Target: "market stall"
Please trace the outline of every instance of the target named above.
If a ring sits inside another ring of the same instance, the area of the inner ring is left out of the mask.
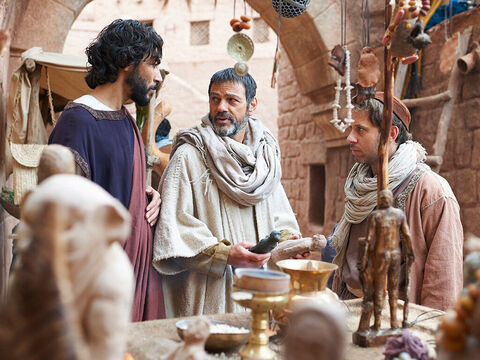
[[[173,351],[181,341],[175,325],[179,319],[167,319],[131,324],[129,330],[127,350],[136,360],[155,360]],[[344,301],[343,305],[346,315],[346,321],[347,331],[346,335],[347,345],[345,351],[345,360],[384,360],[384,346],[367,348],[358,347],[352,343],[352,333],[357,329],[361,308],[361,299]],[[443,312],[414,304],[410,304],[410,311],[409,320],[414,323],[411,329],[413,333],[429,344],[433,344],[440,317]],[[207,318],[220,320],[238,327],[248,327],[250,320],[249,312],[217,315],[211,315]],[[221,358],[228,359],[239,359],[238,350],[222,353],[209,353],[208,358],[215,359]],[[273,336],[270,340],[270,347],[278,353],[282,352],[283,347],[281,338]],[[389,322],[388,310],[386,308],[382,316],[382,325],[387,326]]]

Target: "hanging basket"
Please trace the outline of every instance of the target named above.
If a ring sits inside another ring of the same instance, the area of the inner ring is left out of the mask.
[[[303,14],[306,10],[311,0],[272,0],[272,5],[276,12],[283,17],[288,18],[293,18]]]
[[[37,181],[37,170],[42,152],[47,145],[39,144],[20,144],[10,143],[10,148],[12,156],[14,160],[13,165],[13,178],[14,200],[14,205],[19,205],[26,192],[35,188]]]

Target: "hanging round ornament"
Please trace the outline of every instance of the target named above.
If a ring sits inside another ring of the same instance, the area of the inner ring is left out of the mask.
[[[248,67],[247,62],[252,56],[254,52],[254,44],[250,37],[242,33],[237,33],[230,38],[227,44],[227,51],[230,57],[237,62],[234,67],[235,73],[239,76],[245,76],[248,72]]]

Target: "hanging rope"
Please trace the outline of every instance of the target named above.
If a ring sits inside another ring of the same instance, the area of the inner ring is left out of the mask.
[[[369,0],[362,0],[362,10],[361,14],[362,18],[362,47],[365,47],[370,45],[370,17],[369,4]]]
[[[45,68],[46,70],[47,90],[48,97],[49,107],[52,123],[54,127],[56,126],[55,111],[54,113],[53,99],[51,89],[49,73],[49,69],[47,65]]]
[[[272,73],[271,84],[271,88],[275,88],[276,84],[279,67],[279,60],[280,54],[279,49],[280,39],[279,41],[280,36],[281,24],[281,17],[283,1],[280,1],[279,3],[278,20],[277,25],[277,29],[276,48],[274,58],[274,64]]]
[[[346,45],[346,22],[347,4],[347,0],[341,0],[341,44],[344,48]]]
[[[350,53],[346,46],[347,41],[346,38],[347,0],[341,0],[341,46],[345,54],[345,73],[344,78],[346,86],[342,87],[342,76],[338,75],[337,82],[335,88],[335,100],[332,105],[333,115],[333,119],[329,121],[340,131],[343,133],[354,121],[352,118],[352,110],[354,107],[352,103],[351,92],[353,88],[350,77]],[[343,120],[339,119],[338,115],[341,108],[340,101],[340,94],[342,90],[345,91],[346,97],[346,106],[347,112],[346,116]]]

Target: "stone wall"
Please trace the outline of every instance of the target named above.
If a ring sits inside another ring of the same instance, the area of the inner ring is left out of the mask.
[[[278,80],[278,110],[280,114],[278,118],[279,138],[282,154],[282,167],[283,173],[282,182],[293,209],[296,214],[304,236],[310,236],[315,232],[322,231],[322,224],[310,221],[309,207],[310,187],[310,164],[325,165],[325,146],[320,129],[314,124],[312,112],[314,105],[311,99],[301,93],[290,62],[287,57],[282,57]]]
[[[185,0],[170,1],[166,8],[160,0],[104,0],[92,2],[85,7],[73,24],[64,44],[63,54],[83,55],[86,47],[101,29],[117,18],[130,18],[151,23],[164,40],[163,55],[162,61],[170,68],[171,76],[167,77],[159,98],[171,104],[172,112],[168,117],[172,126],[171,137],[179,130],[195,126],[200,122],[200,118],[208,112],[208,86],[211,75],[221,69],[233,66],[235,62],[227,53],[226,49],[229,38],[234,34],[229,24],[232,15],[233,5],[232,1],[218,2],[216,8],[211,0],[193,0],[189,9]],[[256,42],[254,54],[248,62],[250,72],[257,82],[257,96],[259,104],[255,113],[273,133],[277,135],[277,91],[269,87],[276,42],[276,37],[272,29],[267,27],[268,40],[264,42]],[[209,21],[209,42],[203,45],[192,45],[190,41],[192,21]],[[254,19],[252,29],[241,32],[255,39],[255,25],[261,16],[249,6],[246,6],[246,14]],[[236,15],[243,14],[243,3],[237,2]]]
[[[453,111],[448,133],[446,150],[440,174],[447,179],[453,189],[461,208],[461,214],[464,231],[480,235],[480,75],[478,71],[462,76],[462,84],[460,93]],[[445,42],[444,27],[442,23],[433,28],[430,33],[433,42],[425,49],[422,65],[422,89],[421,96],[432,95],[447,90],[449,74],[443,74],[439,69],[440,53]],[[413,118],[412,131],[414,137],[424,145],[429,153],[433,152],[432,146],[435,140],[435,135],[443,104],[440,103],[431,107],[415,109],[412,113]],[[480,39],[480,7],[458,15],[453,18],[453,32],[462,32],[471,25],[473,29],[470,45]]]
[[[343,213],[344,195],[343,188],[347,174],[354,162],[345,140],[345,136],[335,131],[328,122],[331,118],[330,104],[333,100],[332,86],[323,88],[316,92],[314,97],[307,97],[300,94],[298,79],[293,76],[289,59],[283,56],[281,63],[278,94],[279,98],[279,138],[282,151],[283,165],[283,183],[304,235],[310,236],[317,231],[328,235]],[[480,72],[465,75],[462,81],[462,89],[454,109],[448,133],[448,141],[440,174],[450,183],[460,205],[464,231],[480,235]],[[430,30],[433,43],[425,49],[422,61],[422,87],[421,97],[439,93],[447,89],[449,75],[443,75],[439,70],[439,56],[444,43],[444,23]],[[429,154],[433,153],[432,147],[435,140],[438,122],[442,110],[443,102],[426,108],[413,109],[411,130],[414,138],[425,146]],[[480,38],[480,8],[453,17],[453,32],[462,31],[469,26],[473,26],[471,42]],[[380,27],[373,25],[371,32],[372,43],[381,62],[383,52],[379,41],[383,32]],[[311,165],[323,164],[325,168],[325,181],[315,188],[315,180],[312,176]],[[312,209],[320,208],[316,202],[320,196],[314,192],[324,192],[323,221],[318,221],[312,213]],[[377,10],[372,13],[372,24],[382,23],[382,12]],[[326,42],[331,41],[327,35],[333,35],[320,33]]]

